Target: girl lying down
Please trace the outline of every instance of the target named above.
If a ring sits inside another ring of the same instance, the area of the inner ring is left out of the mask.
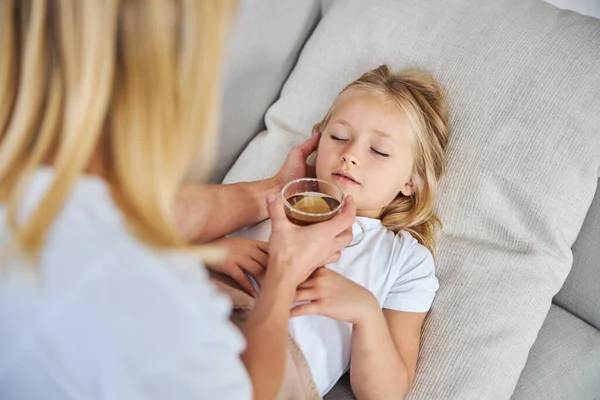
[[[445,168],[445,152],[449,137],[447,109],[440,86],[430,74],[417,69],[392,73],[386,64],[366,73],[343,89],[322,121],[315,125],[313,135],[320,137],[316,154],[315,172],[317,178],[335,184],[354,199],[357,207],[357,220],[361,222],[365,232],[359,245],[344,248],[338,261],[320,268],[297,289],[289,330],[304,354],[320,396],[325,395],[345,372],[349,370],[352,389],[358,399],[400,398],[408,392],[414,377],[420,343],[421,327],[438,288],[433,257],[436,245],[436,235],[441,223],[433,211],[438,184]],[[230,275],[249,291],[253,291],[244,272],[260,282],[268,252],[265,244],[270,234],[270,220],[218,240],[236,248],[235,263],[230,260],[210,268]]]

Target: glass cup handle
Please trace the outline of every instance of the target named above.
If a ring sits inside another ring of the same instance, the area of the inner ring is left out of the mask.
[[[355,223],[360,227],[361,231],[360,235],[359,235],[358,239],[355,238],[353,233],[353,241],[347,246],[345,247],[352,247],[357,245],[362,242],[363,238],[364,238],[366,229],[365,228],[363,223],[357,219],[355,219]]]

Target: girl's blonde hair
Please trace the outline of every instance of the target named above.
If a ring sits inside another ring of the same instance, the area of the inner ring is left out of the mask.
[[[438,183],[445,170],[445,152],[449,140],[448,111],[442,88],[432,75],[422,70],[413,69],[394,73],[386,64],[366,73],[345,87],[340,94],[350,89],[358,89],[379,93],[397,104],[411,122],[411,139],[414,157],[412,177],[415,192],[410,196],[405,196],[401,193],[381,212],[380,219],[385,227],[396,233],[402,230],[407,231],[435,255],[437,232],[442,226],[441,222],[434,212],[434,201],[436,197]],[[313,128],[321,132],[327,127],[335,102],[324,119]]]
[[[206,170],[212,160],[223,42],[236,2],[231,0],[0,0],[0,159],[0,203],[6,207],[8,223],[20,252],[37,254],[53,221],[63,206],[75,181],[90,164],[95,155],[99,158],[113,197],[135,234],[149,245],[161,248],[170,248],[183,246],[174,224],[172,205],[177,188],[187,167],[201,148]],[[24,220],[17,219],[21,197],[32,172],[49,160],[53,160],[54,180],[34,211]]]

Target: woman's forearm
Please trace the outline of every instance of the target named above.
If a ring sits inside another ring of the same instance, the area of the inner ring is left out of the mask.
[[[289,280],[284,278],[285,269],[281,268],[280,273],[268,271],[254,308],[244,328],[247,346],[242,358],[248,372],[253,385],[253,399],[257,400],[270,399],[274,398],[278,391],[282,381],[285,362],[288,337],[288,325],[290,310],[295,292],[295,285],[291,284]]]
[[[265,202],[267,195],[281,190],[281,184],[277,178],[272,178],[254,182],[246,182],[227,185],[188,184],[181,187],[175,202],[174,209],[177,227],[180,233],[187,242],[194,243],[203,243],[228,234],[248,225],[262,221],[268,217]]]
[[[382,400],[403,398],[408,391],[410,383],[408,371],[395,346],[389,331],[388,326],[382,311],[379,309],[369,315],[368,319],[354,324],[352,333],[351,368],[350,373],[352,389],[358,400],[369,400],[373,399]]]

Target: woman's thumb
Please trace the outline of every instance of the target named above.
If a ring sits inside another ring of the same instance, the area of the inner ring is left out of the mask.
[[[286,218],[282,203],[278,195],[273,194],[269,194],[266,199],[267,203],[267,208],[268,214],[274,224],[275,223],[282,218]]]

